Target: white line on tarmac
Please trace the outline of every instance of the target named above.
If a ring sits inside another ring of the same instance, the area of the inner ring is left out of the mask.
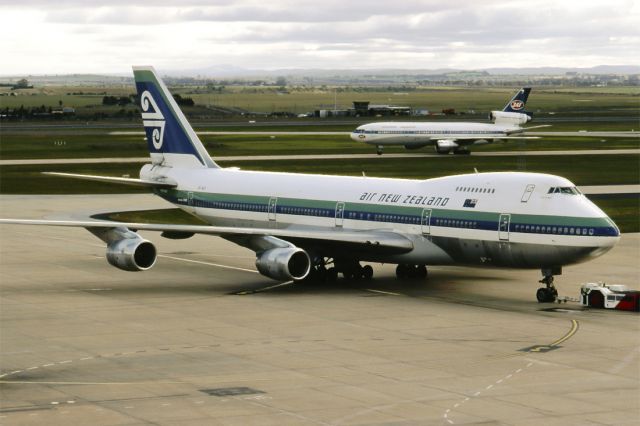
[[[182,258],[172,256],[164,255],[158,255],[158,257],[166,258],[179,261],[198,264],[223,268],[241,271],[254,273],[258,273],[258,271],[250,269],[214,263],[201,261]]]
[[[398,296],[402,296],[402,294],[386,291],[371,289],[364,289],[369,292],[384,294]]]

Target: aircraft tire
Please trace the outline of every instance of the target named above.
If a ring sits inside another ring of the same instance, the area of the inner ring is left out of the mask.
[[[396,268],[396,275],[398,279],[407,279],[409,276],[409,272],[406,264],[398,264]]]
[[[547,303],[551,301],[552,302],[555,298],[552,294],[547,288],[542,287],[538,289],[536,293],[536,297],[539,303]],[[550,298],[551,296],[551,300],[549,300]]]
[[[416,277],[422,279],[426,279],[428,275],[428,271],[426,265],[418,265],[416,268]]]
[[[333,267],[331,268],[329,268],[326,272],[326,281],[330,283],[334,283],[336,282],[338,277],[338,273],[336,269]]]
[[[369,281],[372,279],[373,275],[373,269],[370,265],[366,265],[361,268],[362,277],[365,281]]]

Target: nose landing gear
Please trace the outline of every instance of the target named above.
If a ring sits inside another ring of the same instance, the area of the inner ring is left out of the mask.
[[[378,155],[382,155],[383,151],[383,146],[379,146],[381,145],[377,146],[377,153]]]
[[[562,272],[561,268],[553,268],[549,269],[542,269],[543,278],[539,282],[546,285],[546,287],[542,287],[538,289],[536,293],[536,297],[539,303],[554,303],[557,299],[558,293],[556,288],[554,285],[554,275],[560,275]]]

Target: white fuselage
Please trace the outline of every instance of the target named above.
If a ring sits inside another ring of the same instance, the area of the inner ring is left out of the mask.
[[[608,251],[619,239],[619,232],[611,220],[583,195],[578,193],[548,193],[551,188],[576,188],[572,183],[562,177],[531,173],[485,173],[453,176],[426,180],[410,180],[241,171],[232,169],[174,169],[160,170],[157,165],[152,173],[161,173],[180,183],[178,189],[158,190],[157,194],[213,225],[264,228],[317,229],[355,231],[360,230],[393,231],[411,239],[415,248],[410,253],[387,256],[360,256],[362,260],[432,264],[454,263],[535,268],[580,262]],[[141,172],[142,179],[151,174],[148,165]]]
[[[498,139],[523,130],[518,126],[509,126],[486,123],[460,122],[381,122],[361,125],[351,134],[351,138],[356,141],[378,146],[391,145],[403,145],[407,146],[416,145],[429,145],[438,140],[489,140]]]

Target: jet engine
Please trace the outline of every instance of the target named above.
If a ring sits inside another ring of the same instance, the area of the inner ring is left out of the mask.
[[[435,151],[440,154],[447,154],[451,151],[456,149],[460,146],[455,142],[452,140],[447,139],[443,140],[437,140],[434,146],[435,147]]]
[[[142,271],[150,269],[155,263],[157,258],[157,252],[155,246],[135,233],[136,237],[119,239],[112,242],[107,246],[107,251],[106,256],[108,261],[111,265],[123,270],[130,271]]]
[[[284,247],[280,248],[273,248],[265,251],[259,254],[256,259],[256,267],[261,274],[276,280],[300,280],[304,278],[309,274],[311,266],[311,262],[307,253],[302,249],[295,247]]]
[[[494,121],[495,125],[496,124],[521,125],[526,123],[532,119],[531,115],[523,113],[508,112],[500,111],[492,111],[489,115],[489,119]]]

